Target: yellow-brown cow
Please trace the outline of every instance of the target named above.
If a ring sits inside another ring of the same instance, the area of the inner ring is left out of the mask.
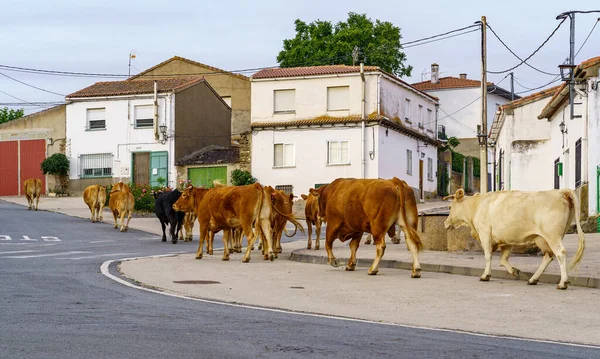
[[[28,202],[28,210],[35,209],[37,212],[40,197],[42,189],[42,181],[37,178],[31,178],[24,181],[23,186],[24,192]],[[35,205],[33,204],[35,200]]]
[[[119,227],[119,216],[121,225],[120,231],[122,232],[127,231],[134,207],[135,200],[128,185],[122,182],[119,182],[113,186],[110,193],[109,206],[113,214],[114,220],[114,227],[115,229]],[[128,216],[126,225],[125,222],[125,216]]]
[[[106,187],[98,185],[90,185],[84,190],[83,197],[84,202],[87,204],[91,212],[91,219],[92,223],[103,220],[103,210],[106,200]]]

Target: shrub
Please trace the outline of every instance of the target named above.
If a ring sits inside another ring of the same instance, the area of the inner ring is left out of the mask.
[[[473,162],[473,174],[475,178],[480,178],[480,159],[476,157],[471,157]]]
[[[232,171],[231,175],[232,179],[232,185],[237,186],[247,185],[252,184],[257,182],[257,179],[253,177],[252,176],[249,171],[242,170],[238,169],[237,169],[233,171]]]
[[[155,200],[154,193],[159,192],[171,191],[173,190],[169,187],[158,186],[152,187],[148,185],[139,185],[132,183],[128,183],[129,186],[134,197],[135,202],[134,207],[134,211],[141,212],[154,212]],[[110,185],[106,187],[106,192],[107,194],[105,206],[109,207],[108,206],[110,197],[110,190],[114,186]]]
[[[67,190],[69,185],[69,173],[70,165],[69,160],[64,154],[60,153],[56,153],[49,157],[44,160],[41,164],[41,169],[43,174],[47,174],[54,175],[56,181],[59,185],[58,191],[56,193],[64,194]]]
[[[454,151],[452,151],[452,171],[456,172],[461,173],[463,172],[464,162],[465,156],[464,155]]]

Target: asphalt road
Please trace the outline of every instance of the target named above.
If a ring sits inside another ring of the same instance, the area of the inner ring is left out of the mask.
[[[180,252],[195,252],[197,245],[197,238],[191,243],[162,243],[158,236],[134,230],[121,234],[109,225],[42,211],[29,211],[24,207],[0,201],[0,358],[237,358],[291,358],[324,357],[366,358],[589,358],[600,357],[600,350],[588,347],[406,327],[278,312],[270,312],[181,299],[134,289],[111,280],[100,273],[100,267],[106,260]]]

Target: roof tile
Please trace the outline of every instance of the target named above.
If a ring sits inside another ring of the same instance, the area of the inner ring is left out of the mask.
[[[115,96],[141,94],[150,94],[154,92],[154,82],[157,82],[158,92],[180,91],[193,85],[204,81],[203,76],[190,76],[186,77],[180,77],[162,78],[154,80],[140,80],[132,81],[126,80],[122,81],[100,82],[94,84],[88,87],[75,92],[66,96],[67,99],[72,98],[97,97],[102,96]]]
[[[430,81],[425,81],[411,84],[412,86],[422,91],[431,90],[453,89],[458,88],[466,88],[481,87],[481,81],[477,80],[465,79],[453,77],[444,77],[439,79],[439,82],[435,84]],[[488,82],[488,86],[492,86],[494,83]]]
[[[310,76],[353,73],[360,73],[360,66],[336,65],[327,65],[325,66],[293,67],[287,68],[271,68],[260,70],[252,76],[252,79],[281,78],[287,77]],[[381,70],[378,66],[364,66],[364,71],[368,72]]]

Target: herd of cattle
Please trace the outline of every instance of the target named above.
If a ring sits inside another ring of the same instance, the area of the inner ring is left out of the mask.
[[[561,278],[557,288],[566,290],[568,283],[566,251],[561,241],[575,218],[578,236],[578,248],[569,266],[570,270],[581,261],[585,247],[585,241],[580,222],[580,210],[579,199],[573,190],[565,189],[533,192],[501,191],[466,196],[460,188],[455,194],[444,198],[451,199],[449,216],[444,223],[446,229],[466,226],[470,228],[472,237],[479,241],[484,251],[485,269],[479,280],[488,281],[491,276],[491,255],[497,248],[501,250],[500,264],[512,275],[518,276],[520,271],[508,262],[512,246],[536,243],[544,255],[540,266],[527,283],[534,285],[555,256],[560,267]],[[223,230],[224,251],[222,260],[229,260],[231,252],[242,252],[242,235],[247,238],[247,249],[242,261],[248,263],[255,243],[260,236],[259,246],[264,259],[274,260],[281,251],[281,238],[288,221],[303,233],[302,225],[294,218],[292,211],[294,195],[256,183],[245,186],[226,186],[216,183],[212,189],[190,186],[183,191],[175,190],[156,194],[155,212],[160,221],[163,233],[162,242],[166,241],[165,229],[168,224],[172,243],[177,243],[178,239],[191,241],[193,225],[197,219],[200,229],[199,245],[196,258],[201,260],[206,241],[206,253],[212,255],[214,234]],[[389,235],[394,243],[399,242],[396,225],[404,232],[407,246],[413,257],[411,278],[421,277],[419,254],[423,246],[417,229],[418,213],[414,192],[405,182],[395,177],[391,179],[361,179],[339,178],[302,196],[306,200],[305,215],[308,232],[308,250],[312,247],[312,225],[316,227],[315,251],[319,249],[321,226],[326,223],[325,247],[329,264],[337,268],[339,264],[332,251],[332,244],[337,239],[343,242],[350,240],[350,256],[345,270],[354,271],[357,262],[356,255],[363,233],[371,234],[376,248],[376,256],[367,273],[375,276],[386,248],[385,235]],[[109,206],[114,218],[114,227],[126,232],[134,207],[134,198],[128,185],[118,182],[110,191]],[[90,209],[92,222],[101,221],[107,188],[93,184],[85,189],[84,200]],[[30,208],[37,208],[41,186],[40,179],[29,179],[23,184]]]

